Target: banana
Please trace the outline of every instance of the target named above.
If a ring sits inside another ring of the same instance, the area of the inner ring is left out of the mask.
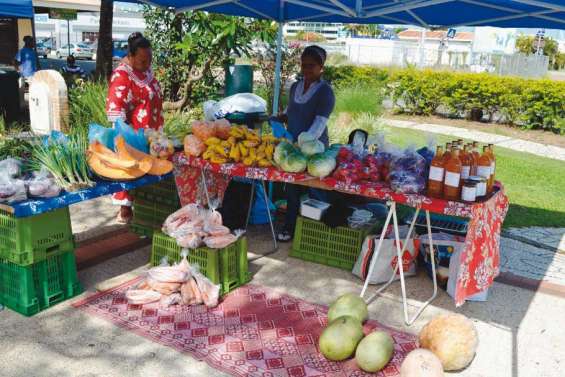
[[[235,138],[243,138],[244,136],[244,134],[242,130],[237,127],[232,127],[230,130],[230,136],[234,137]]]
[[[250,157],[247,157],[243,159],[243,161],[244,165],[248,166],[252,166],[255,161],[254,159]]]
[[[229,148],[228,149],[232,146],[231,145],[227,140],[222,140],[224,141],[221,141],[220,145],[225,148]]]
[[[211,158],[214,154],[214,151],[211,149],[207,149],[203,154],[203,158],[207,160]]]
[[[255,147],[259,145],[259,142],[254,140],[244,140],[243,143],[246,147],[251,148]]]
[[[258,161],[266,158],[267,157],[265,153],[266,152],[260,152],[258,151],[256,156],[256,160],[258,160]]]
[[[266,144],[262,144],[260,145],[259,145],[257,149],[257,153],[265,152],[266,146]]]
[[[209,146],[220,144],[221,140],[219,138],[213,137],[209,137],[205,142],[206,145]]]
[[[239,147],[236,145],[234,145],[231,149],[229,154],[229,158],[236,162],[240,162],[241,158],[241,155]]]
[[[265,159],[260,159],[258,162],[258,166],[263,167],[268,167],[272,166],[272,164],[269,160]]]
[[[222,157],[226,158],[227,156],[227,152],[225,148],[220,145],[216,145],[212,147],[215,152],[216,153]]]
[[[272,159],[274,152],[274,146],[271,144],[270,144],[266,146],[265,151],[266,155],[271,159]]]
[[[242,157],[247,157],[249,154],[249,149],[242,143],[237,144],[239,145],[240,153]]]
[[[220,157],[216,156],[214,156],[209,160],[212,162],[218,164],[222,164],[227,162],[227,159],[225,158]]]
[[[255,161],[257,159],[256,156],[257,155],[256,150],[255,148],[249,148],[249,157],[250,157]]]
[[[235,137],[234,136],[230,136],[227,141],[230,145],[230,146],[234,146],[236,143],[237,142]]]

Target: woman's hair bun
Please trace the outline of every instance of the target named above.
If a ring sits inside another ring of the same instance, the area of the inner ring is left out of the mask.
[[[135,55],[138,49],[141,48],[149,48],[152,46],[151,45],[148,39],[144,37],[142,33],[140,32],[133,32],[128,38],[128,53],[131,55]]]

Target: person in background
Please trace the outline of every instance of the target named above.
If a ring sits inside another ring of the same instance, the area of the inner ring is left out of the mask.
[[[76,64],[76,60],[74,56],[70,55],[71,56],[68,56],[66,61],[67,63],[66,65],[62,67],[62,72],[64,76],[73,76],[76,78],[86,79],[86,75],[85,71],[81,67]]]
[[[287,129],[296,142],[301,134],[306,138],[319,140],[328,148],[329,142],[327,123],[335,105],[335,97],[331,85],[322,78],[327,54],[325,50],[318,46],[313,45],[305,48],[301,56],[301,71],[303,78],[293,84],[290,89],[288,106],[283,114],[279,114],[278,119],[287,124]],[[277,239],[282,242],[287,242],[292,239],[300,205],[300,197],[306,190],[301,186],[286,184],[287,210],[285,217],[285,223],[282,229],[277,235]],[[321,199],[317,190],[311,190],[310,195]]]
[[[107,98],[106,111],[108,119],[112,123],[119,119],[132,126],[135,130],[149,128],[158,129],[163,125],[162,106],[163,99],[160,86],[151,69],[152,51],[150,42],[139,32],[135,32],[128,37],[128,54],[120,63],[111,76]],[[131,207],[132,199],[127,192],[120,192],[113,196],[113,203],[121,206],[118,215],[118,222],[127,223],[131,221],[133,214]]]
[[[24,47],[17,52],[15,59],[14,65],[24,79],[29,79],[37,70],[37,62],[38,58],[36,52],[34,48],[34,40],[30,35],[23,37]]]

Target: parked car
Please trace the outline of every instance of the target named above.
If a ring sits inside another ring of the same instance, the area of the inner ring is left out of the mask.
[[[128,44],[127,40],[114,40],[113,42],[112,57],[114,60],[120,60],[126,56],[128,52]]]
[[[38,43],[36,46],[36,51],[38,56],[40,57],[47,58],[51,51],[51,49],[41,43]]]
[[[70,53],[77,59],[87,59],[92,60],[94,53],[93,49],[88,45],[84,43],[70,43]],[[65,45],[58,49],[57,50],[57,58],[64,58],[68,57],[69,53],[69,45]]]

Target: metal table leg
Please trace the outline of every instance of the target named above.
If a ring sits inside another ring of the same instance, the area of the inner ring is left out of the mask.
[[[402,248],[400,248],[400,240],[398,228],[398,222],[396,208],[396,203],[392,202],[390,207],[380,239],[371,261],[369,272],[360,296],[364,297],[367,288],[377,259],[381,249],[383,240],[392,216],[394,229],[397,253],[397,264],[390,280],[377,290],[367,301],[369,304],[382,292],[391,285],[399,269],[400,269],[400,280],[402,293],[404,314],[404,320],[407,325],[412,325],[421,314],[426,307],[434,300],[437,295],[437,278],[435,270],[435,257],[433,249],[433,241],[429,211],[426,210],[426,219],[431,258],[434,289],[431,297],[419,307],[415,315],[410,319],[408,315],[408,307],[403,264],[402,263],[402,256],[405,250],[407,242],[411,238],[417,218],[419,213],[419,209],[417,209],[411,222],[409,230]]]

